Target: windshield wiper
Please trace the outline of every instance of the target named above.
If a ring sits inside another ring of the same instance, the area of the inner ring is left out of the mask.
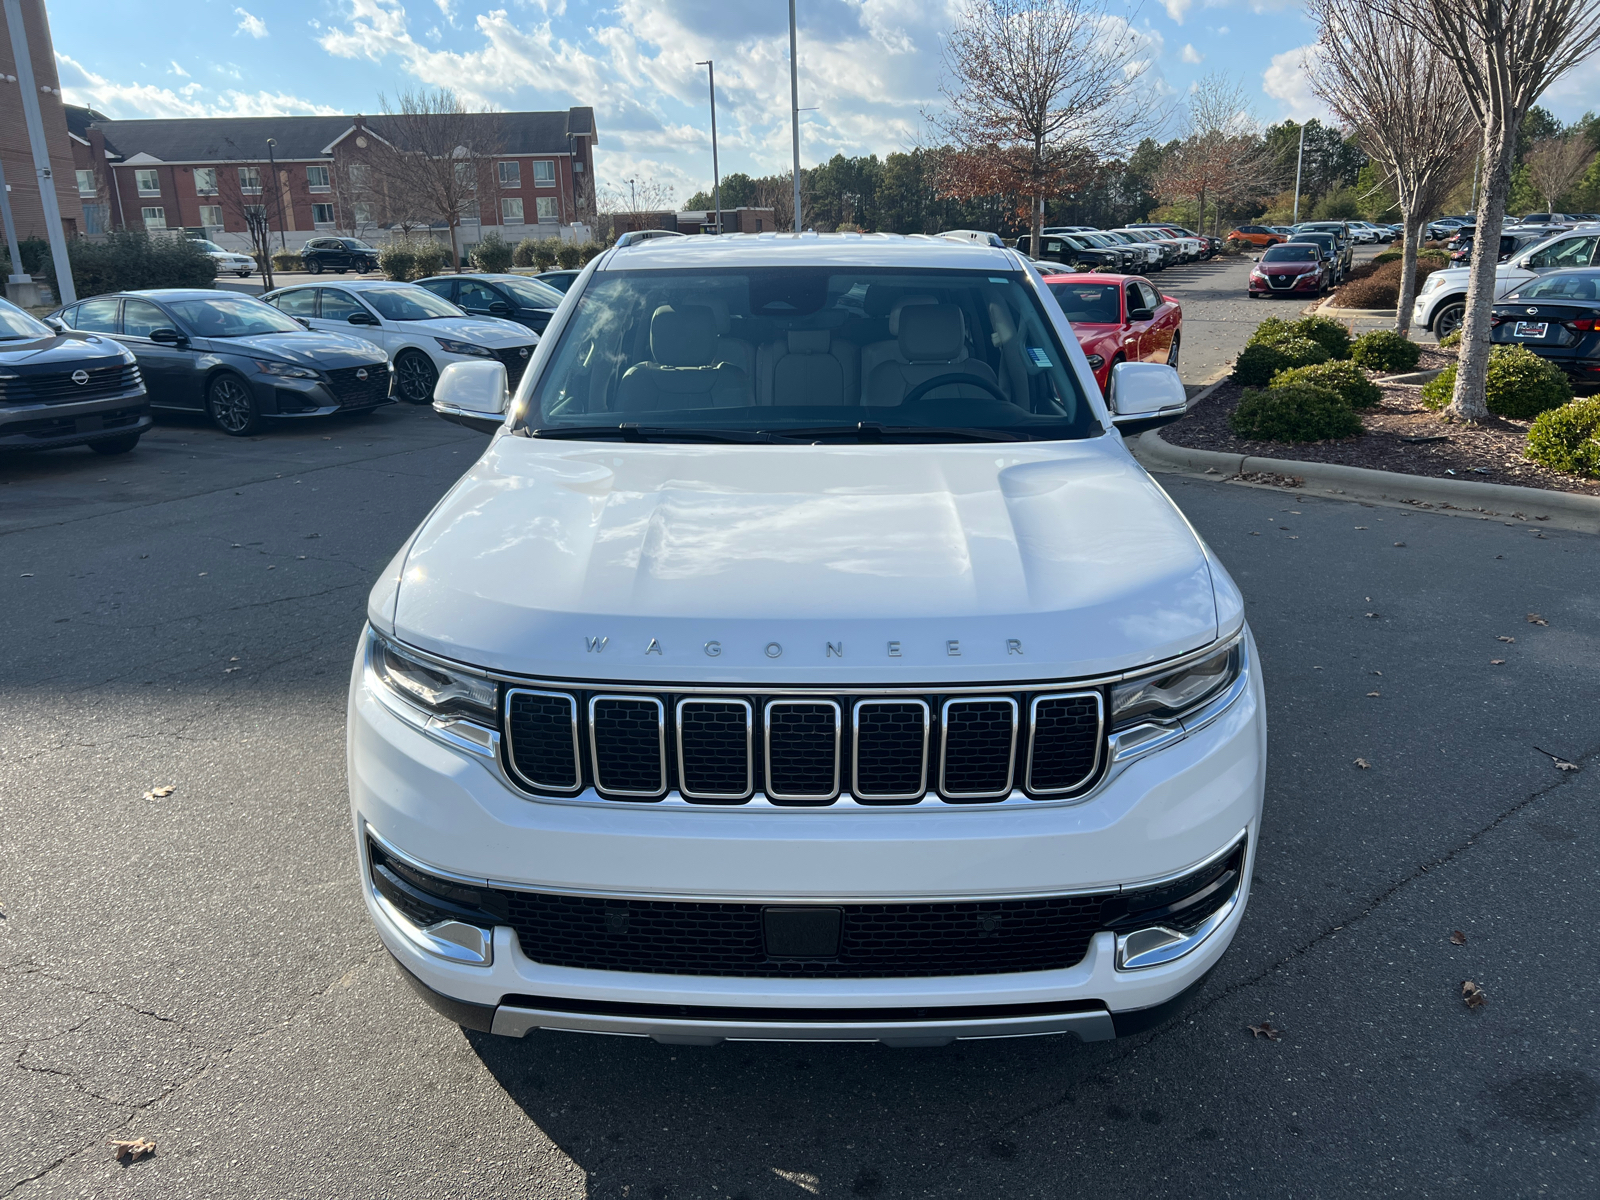
[[[1027,435],[996,429],[969,427],[944,427],[913,425],[898,425],[888,426],[875,422],[861,422],[855,425],[825,426],[810,428],[771,430],[772,437],[792,440],[796,439],[826,437],[856,437],[861,443],[880,443],[889,438],[896,438],[906,435],[924,435],[940,438],[956,438],[979,442],[1007,442],[1031,440]]]
[[[643,426],[636,423],[623,423],[616,425],[526,428],[523,432],[525,436],[545,439],[578,440],[613,438],[626,442],[639,443],[702,440],[724,443],[771,443],[776,440],[773,435],[765,432],[715,428]]]

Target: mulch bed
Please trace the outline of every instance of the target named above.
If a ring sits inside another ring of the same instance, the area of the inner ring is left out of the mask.
[[[1588,480],[1544,468],[1522,457],[1529,422],[1491,416],[1478,425],[1450,424],[1421,404],[1420,386],[1382,383],[1383,399],[1378,407],[1360,412],[1366,432],[1360,437],[1313,443],[1283,443],[1238,439],[1227,422],[1244,389],[1226,380],[1185,418],[1161,429],[1161,437],[1174,446],[1264,457],[1332,463],[1406,474],[1497,483],[1600,496],[1600,480]],[[1454,354],[1427,347],[1416,370],[1442,367],[1455,360]],[[1407,438],[1443,439],[1417,442]]]

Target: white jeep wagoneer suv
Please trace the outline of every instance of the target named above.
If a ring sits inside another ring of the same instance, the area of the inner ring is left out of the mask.
[[[1115,426],[1181,414],[1184,392],[1168,366],[1119,364],[1106,403],[1055,298],[1016,252],[930,237],[766,235],[656,239],[600,255],[568,293],[512,398],[499,362],[454,364],[438,380],[437,411],[495,432],[487,450],[402,547],[372,592],[349,695],[348,776],[365,899],[382,940],[429,1004],[464,1026],[517,1037],[535,1028],[630,1034],[695,1045],[730,1039],[878,1040],[899,1046],[1050,1032],[1104,1040],[1160,1021],[1197,987],[1234,937],[1246,903],[1263,797],[1266,727],[1261,672],[1236,585],[1164,492],[1130,456]]]

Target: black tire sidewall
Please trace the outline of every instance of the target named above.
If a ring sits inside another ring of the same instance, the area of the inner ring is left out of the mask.
[[[314,275],[320,275],[323,269],[320,261],[314,258],[306,262],[306,267],[307,273]]]

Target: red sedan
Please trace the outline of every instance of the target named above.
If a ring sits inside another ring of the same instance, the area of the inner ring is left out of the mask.
[[[1104,394],[1112,367],[1120,361],[1165,363],[1177,368],[1179,360],[1182,318],[1181,306],[1174,298],[1160,294],[1150,281],[1134,276],[1092,273],[1088,274],[1051,274],[1044,279],[1070,323]]]

